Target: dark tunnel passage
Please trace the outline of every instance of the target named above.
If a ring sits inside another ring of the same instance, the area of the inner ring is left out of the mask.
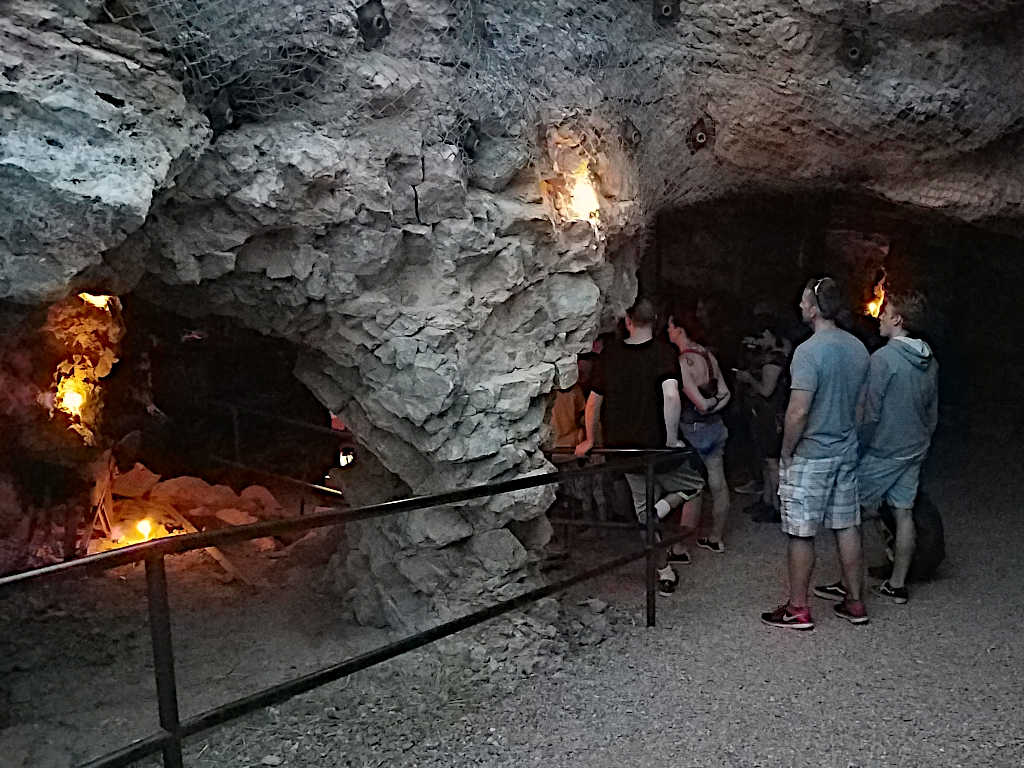
[[[929,331],[925,336],[940,362],[940,394],[944,425],[968,430],[996,425],[1009,436],[1021,427],[1024,406],[1017,394],[1024,385],[1024,346],[1014,339],[1024,327],[1024,240],[913,209],[898,207],[870,199],[831,193],[740,198],[662,213],[656,223],[656,236],[640,267],[640,293],[653,292],[665,303],[710,305],[715,327],[708,335],[726,361],[735,354],[742,335],[752,332],[755,312],[775,315],[798,342],[810,332],[801,326],[797,306],[802,287],[810,277],[835,276],[845,290],[849,312],[844,320],[872,351],[881,345],[877,320],[866,313],[877,281],[884,273],[886,282],[922,289],[930,303]]]

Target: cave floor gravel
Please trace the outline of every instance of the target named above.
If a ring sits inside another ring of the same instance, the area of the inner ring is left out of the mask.
[[[641,569],[636,566],[577,589],[575,597],[597,596],[610,602],[615,619],[610,637],[598,646],[573,649],[555,673],[518,681],[496,678],[489,681],[424,664],[422,654],[397,660],[344,686],[332,686],[190,745],[190,765],[409,766],[753,766],[857,767],[862,766],[1024,766],[1024,720],[1018,714],[1024,682],[1022,629],[1024,616],[1018,549],[1024,541],[1024,520],[1018,512],[1024,481],[1017,472],[1021,448],[977,435],[967,444],[946,438],[930,461],[926,486],[946,517],[948,558],[936,581],[916,586],[906,607],[870,600],[871,624],[855,627],[832,615],[830,603],[814,600],[817,629],[806,634],[764,627],[757,613],[774,606],[783,595],[783,535],[773,525],[757,525],[738,513],[725,556],[698,550],[693,564],[682,569],[682,587],[675,596],[660,599],[658,628],[642,628]],[[820,540],[817,579],[831,579],[837,570],[831,543]],[[604,556],[615,543],[580,540],[576,562]]]
[[[854,627],[832,615],[830,603],[814,599],[815,631],[802,633],[764,627],[757,615],[782,600],[784,538],[775,525],[756,525],[737,511],[724,556],[697,549],[694,564],[683,567],[680,592],[658,601],[658,628],[643,628],[641,567],[630,567],[575,589],[571,599],[597,597],[610,603],[611,632],[602,644],[569,648],[556,669],[525,678],[509,674],[480,675],[432,651],[415,652],[188,741],[184,763],[192,768],[227,768],[255,766],[615,766],[837,766],[1024,766],[1024,721],[1018,713],[1024,687],[1024,607],[1018,549],[1024,541],[1024,518],[1018,513],[1024,482],[1019,470],[1022,446],[1001,444],[984,434],[957,443],[951,434],[936,447],[924,485],[945,515],[948,557],[935,581],[914,586],[906,607],[869,600],[870,624]],[[287,626],[267,626],[259,641],[311,664],[382,641],[382,633],[336,643],[333,617],[311,615],[299,599]],[[193,692],[216,688],[219,699],[242,694],[258,677],[238,671],[250,663],[244,652],[207,680],[186,680],[182,687]],[[623,547],[619,541],[581,537],[574,548],[573,565],[585,566]],[[831,580],[837,571],[831,543],[822,539],[815,580]],[[207,638],[185,642],[181,654],[228,642],[210,626]],[[104,750],[81,733],[76,746],[94,755]],[[269,678],[288,669],[266,668]]]

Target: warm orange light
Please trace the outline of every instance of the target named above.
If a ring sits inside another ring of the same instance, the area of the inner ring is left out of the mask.
[[[137,523],[136,528],[139,533],[144,537],[144,540],[148,540],[152,532],[152,522],[148,519],[143,519]]]
[[[112,297],[108,295],[96,295],[83,292],[78,294],[78,297],[87,303],[102,309],[109,309],[109,304]]]
[[[80,382],[73,378],[68,377],[61,380],[58,385],[57,394],[57,401],[59,409],[76,417],[81,418],[82,412],[86,397],[86,391],[84,387]]]
[[[885,292],[884,288],[885,278],[883,277],[874,287],[873,291],[874,297],[867,305],[865,313],[874,318],[879,316],[885,296]]]
[[[588,162],[584,159],[573,173],[570,188],[570,198],[567,208],[567,217],[576,220],[592,221],[598,222],[600,203],[590,174]]]

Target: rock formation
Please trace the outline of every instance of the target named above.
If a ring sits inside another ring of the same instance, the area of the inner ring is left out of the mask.
[[[164,70],[168,63],[144,40],[112,25],[90,25],[46,3],[29,2],[5,3],[0,24],[0,211],[0,297],[24,302],[49,300],[65,294],[71,281],[142,225],[158,193],[172,186],[178,174],[198,159],[211,133],[203,116],[185,101],[179,84]]]
[[[547,469],[539,448],[547,393],[575,377],[574,357],[635,295],[635,264],[653,213],[743,193],[840,187],[1017,232],[1023,191],[1016,172],[1022,154],[1024,15],[1013,2],[876,0],[855,6],[833,0],[654,3],[670,11],[655,24],[645,2],[548,0],[529,3],[386,0],[388,37],[362,36],[344,13],[325,14],[333,37],[298,110],[241,122],[216,107],[228,86],[201,102],[197,88],[179,83],[152,44],[130,30],[31,0],[0,21],[0,297],[30,304],[58,296],[78,281],[141,294],[170,308],[232,316],[249,327],[290,340],[306,351],[296,374],[347,423],[382,466],[418,494]],[[550,531],[543,514],[551,489],[361,525],[338,578],[364,621],[417,623],[520,588]],[[558,203],[559,185],[585,176],[596,184],[599,219],[568,215]],[[207,120],[185,98],[185,92],[217,124],[215,141]],[[66,4],[73,12],[96,15],[92,3]]]

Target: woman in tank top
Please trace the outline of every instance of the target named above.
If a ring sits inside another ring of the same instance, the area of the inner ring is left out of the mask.
[[[683,395],[679,434],[700,454],[708,473],[708,486],[713,500],[713,521],[711,533],[707,538],[697,538],[697,545],[717,553],[724,552],[723,537],[727,521],[730,504],[729,492],[724,473],[724,450],[728,433],[720,414],[729,401],[730,395],[715,357],[708,349],[694,341],[686,326],[692,326],[694,321],[686,322],[684,314],[675,312],[668,319],[668,338],[678,348]],[[701,499],[699,495],[683,507],[683,528],[695,528],[699,524]],[[689,554],[685,545],[670,552],[670,561],[689,563]]]

